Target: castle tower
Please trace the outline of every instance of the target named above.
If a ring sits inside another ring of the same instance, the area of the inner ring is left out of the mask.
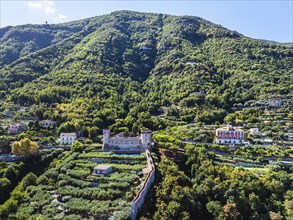
[[[141,133],[141,139],[142,147],[146,149],[151,149],[152,137],[151,131],[149,130],[142,130]]]
[[[103,151],[105,149],[105,145],[108,144],[110,137],[110,129],[103,129]]]

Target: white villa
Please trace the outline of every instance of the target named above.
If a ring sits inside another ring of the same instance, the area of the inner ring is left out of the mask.
[[[57,141],[59,145],[71,145],[77,140],[77,136],[76,133],[61,133],[60,137]]]
[[[151,150],[152,139],[152,135],[150,130],[144,130],[142,131],[140,136],[136,137],[126,137],[121,135],[117,135],[113,137],[110,136],[110,129],[104,129],[103,132],[103,151],[111,151],[119,153],[139,153],[143,152],[147,149]]]
[[[270,98],[268,102],[269,106],[276,107],[281,107],[282,105],[282,100],[279,98]]]
[[[8,134],[18,134],[26,130],[26,125],[21,123],[15,123],[11,125],[8,129]]]
[[[225,127],[216,129],[216,143],[225,144],[243,144],[244,142],[244,131],[238,128],[235,128],[230,125],[228,125]]]

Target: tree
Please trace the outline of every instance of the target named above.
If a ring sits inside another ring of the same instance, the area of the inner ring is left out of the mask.
[[[71,149],[71,151],[74,152],[82,152],[84,149],[84,144],[80,143],[82,142],[76,141],[72,144]]]
[[[9,179],[10,181],[14,183],[15,182],[16,182],[19,175],[19,174],[18,170],[15,169],[13,165],[9,165],[5,174],[5,177]]]
[[[288,190],[285,195],[285,208],[286,214],[288,219],[293,219],[293,190]]]
[[[95,127],[90,127],[88,130],[88,134],[90,139],[95,140],[97,139],[99,129],[98,128],[98,127],[93,126]]]
[[[24,138],[19,141],[15,141],[12,145],[12,153],[16,155],[20,155],[33,154],[37,153],[39,149],[39,147],[37,143],[32,141],[31,140],[27,138]]]
[[[219,216],[223,217],[223,207],[219,201],[211,201],[207,203],[206,206],[207,209],[209,213],[211,213],[215,218],[217,217],[221,217]]]
[[[26,187],[31,185],[35,185],[37,180],[37,176],[33,173],[31,172],[29,173],[23,178],[21,184],[22,182],[22,186],[25,190],[26,188]]]
[[[0,203],[2,203],[6,200],[4,199],[8,199],[5,197],[10,194],[8,193],[10,189],[11,185],[11,181],[5,177],[4,178],[0,178]]]
[[[29,121],[28,126],[30,129],[34,126],[34,122],[33,121]]]
[[[281,220],[284,218],[278,213],[270,211],[269,213],[270,217],[271,220]]]
[[[240,214],[237,209],[237,207],[236,203],[229,203],[231,204],[227,204],[223,207],[225,215],[228,219],[237,219],[237,218]]]
[[[134,123],[132,127],[132,132],[134,136],[136,136],[138,132],[139,128],[137,123]]]

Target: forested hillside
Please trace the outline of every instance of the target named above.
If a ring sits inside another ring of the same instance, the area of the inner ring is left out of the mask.
[[[71,35],[75,33],[80,32],[84,26],[88,23],[89,19],[84,20],[75,22],[71,22],[63,24],[51,25],[46,24],[44,25],[23,25],[15,27],[10,27],[10,26],[2,28],[0,34],[1,39],[0,40],[1,57],[0,62],[0,68],[3,68],[4,66],[13,62],[21,57],[23,57],[29,54],[57,43],[67,38]]]
[[[190,122],[194,120],[208,123],[222,120],[235,104],[240,105],[277,95],[285,96],[288,105],[292,104],[292,80],[293,52],[292,47],[277,45],[251,39],[200,18],[184,16],[180,17],[168,15],[119,11],[107,15],[74,22],[56,25],[27,25],[1,28],[1,70],[0,97],[4,100],[24,105],[39,105],[38,116],[53,119],[70,126],[64,126],[64,130],[87,129],[86,126],[97,126],[101,132],[102,127],[120,128],[131,130],[139,126],[157,129],[166,126],[167,122],[151,116],[162,114],[164,107],[169,107],[168,114],[180,121]]]

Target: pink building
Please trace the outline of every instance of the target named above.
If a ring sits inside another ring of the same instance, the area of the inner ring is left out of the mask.
[[[18,134],[26,130],[26,125],[21,123],[14,123],[16,124],[12,124],[8,129],[8,133],[11,134]]]
[[[243,144],[244,142],[244,131],[238,128],[235,128],[230,125],[228,125],[225,127],[216,129],[216,143],[225,144]]]

